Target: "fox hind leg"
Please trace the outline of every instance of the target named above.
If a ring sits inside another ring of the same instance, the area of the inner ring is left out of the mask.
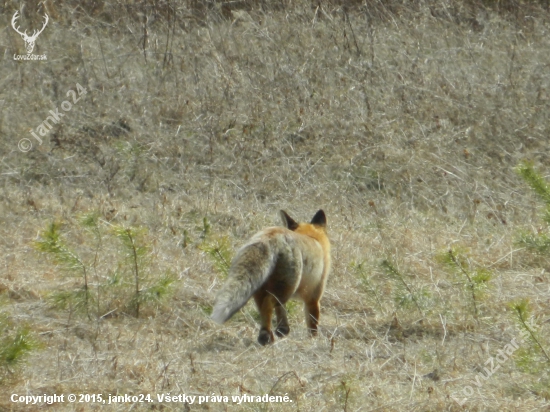
[[[312,300],[305,303],[306,320],[307,326],[309,331],[312,336],[317,336],[318,325],[320,312],[320,307],[319,300]]]
[[[273,309],[274,305],[272,296],[264,290],[261,290],[255,294],[254,298],[260,314],[260,331],[258,337],[258,341],[261,345],[265,345],[274,341],[274,336],[271,328]]]
[[[285,304],[291,297],[293,295],[296,288],[296,283],[286,279],[272,284],[270,290],[272,290],[275,301],[275,311],[277,316],[276,335],[282,337],[289,334],[290,330]]]
[[[275,309],[277,317],[276,336],[282,337],[288,335],[290,331],[287,315],[287,311],[283,303],[277,302]]]
[[[274,341],[273,331],[271,331],[272,323],[273,309],[275,309],[277,320],[275,331],[277,336],[282,337],[288,334],[290,330],[285,305],[294,292],[295,287],[287,282],[284,281],[280,282],[274,282],[267,285],[267,287],[257,292],[254,296],[256,304],[260,313],[260,331],[258,341],[260,344],[265,345]]]

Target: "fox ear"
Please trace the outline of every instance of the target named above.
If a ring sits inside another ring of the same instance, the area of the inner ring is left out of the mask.
[[[281,210],[280,213],[283,223],[284,226],[293,231],[297,229],[298,227],[298,223],[291,218],[284,210]]]
[[[323,210],[319,210],[314,216],[311,221],[310,223],[318,226],[325,227],[326,225],[326,218],[325,214]]]

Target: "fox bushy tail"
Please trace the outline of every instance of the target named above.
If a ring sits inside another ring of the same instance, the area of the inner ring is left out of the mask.
[[[261,240],[244,246],[238,253],[231,265],[228,278],[222,289],[218,293],[216,297],[215,304],[211,318],[218,323],[222,324],[226,321],[236,312],[247,303],[250,298],[265,282],[271,273],[276,263],[277,254],[273,245]]]

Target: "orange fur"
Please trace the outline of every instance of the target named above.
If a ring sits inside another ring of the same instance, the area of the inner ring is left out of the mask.
[[[260,313],[261,322],[258,342],[263,345],[275,341],[271,329],[273,310],[275,310],[277,321],[275,332],[279,337],[288,334],[290,330],[286,313],[285,304],[292,297],[297,297],[304,301],[307,327],[313,336],[317,333],[320,309],[319,303],[323,293],[330,268],[330,244],[326,231],[326,218],[323,211],[319,210],[310,223],[296,223],[286,212],[280,211],[285,227],[275,227],[267,228],[254,235],[251,240],[240,249],[232,262],[228,279],[222,289],[218,292],[212,318],[219,323],[224,323],[253,296]]]

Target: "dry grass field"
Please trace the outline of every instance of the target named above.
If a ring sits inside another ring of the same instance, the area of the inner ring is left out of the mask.
[[[524,239],[548,240],[548,222],[544,222],[545,202],[516,171],[526,161],[550,183],[550,13],[545,2],[429,0],[421,1],[312,2],[305,0],[211,2],[187,1],[29,1],[24,3],[0,1],[0,160],[0,411],[172,410],[177,411],[550,411],[550,251],[535,252]],[[279,225],[279,209],[304,222],[319,209],[326,211],[334,265],[321,303],[320,336],[308,337],[301,302],[289,303],[290,335],[265,348],[257,344],[258,316],[252,301],[222,327],[209,320],[215,295],[224,280],[227,261],[250,236],[266,226]],[[46,12],[50,21],[37,39],[34,54],[48,56],[45,61],[15,61],[13,55],[26,55],[25,44],[10,24],[17,9],[21,31],[41,28]],[[64,403],[26,405],[12,400],[12,395],[65,395]],[[232,396],[287,396],[290,402],[233,402]],[[108,403],[109,395],[151,395],[153,402]],[[157,395],[196,396],[194,403],[158,402]],[[68,394],[88,394],[87,402],[69,403]],[[107,403],[91,402],[100,394]]]

